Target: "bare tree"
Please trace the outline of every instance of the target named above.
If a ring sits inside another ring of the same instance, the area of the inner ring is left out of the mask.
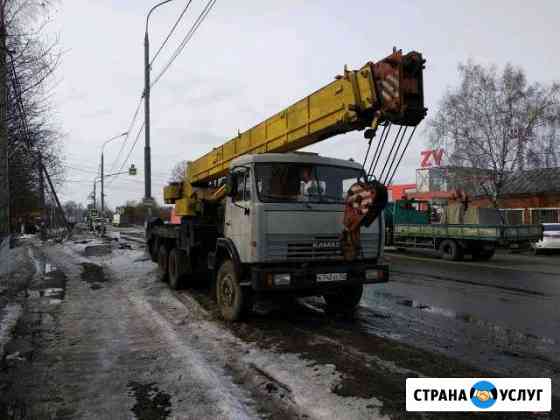
[[[171,172],[169,180],[170,183],[177,182],[181,182],[184,180],[186,171],[187,163],[187,161],[181,161],[174,166]]]
[[[528,83],[524,71],[509,64],[500,72],[495,66],[485,67],[471,61],[466,64],[459,64],[460,84],[445,94],[435,115],[428,122],[429,139],[433,146],[442,147],[446,150],[447,157],[451,165],[481,169],[479,178],[475,180],[482,192],[491,197],[498,197],[511,176],[525,169],[557,165],[560,158],[558,125],[560,121],[560,84],[543,85],[539,83]]]
[[[38,209],[40,205],[40,191],[39,160],[53,174],[55,183],[60,183],[63,178],[60,144],[61,135],[57,127],[53,122],[51,105],[49,101],[52,86],[50,82],[52,74],[58,63],[60,55],[57,51],[57,40],[47,43],[44,30],[49,20],[49,9],[53,2],[42,0],[13,0],[5,3],[7,42],[7,58],[6,63],[8,91],[7,113],[8,147],[11,200],[11,207],[15,218],[19,214],[25,214]]]

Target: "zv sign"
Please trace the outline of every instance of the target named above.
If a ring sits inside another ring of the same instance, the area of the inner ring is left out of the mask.
[[[421,167],[423,168],[435,166],[440,166],[441,164],[444,151],[443,149],[438,149],[434,150],[427,150],[421,152]]]

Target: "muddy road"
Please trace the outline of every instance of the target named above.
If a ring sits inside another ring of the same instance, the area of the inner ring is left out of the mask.
[[[231,324],[220,320],[215,303],[203,285],[175,292],[159,279],[157,267],[147,257],[138,233],[131,229],[118,238],[102,242],[86,236],[65,244],[45,246],[29,243],[35,273],[23,295],[22,314],[3,358],[0,376],[0,418],[128,418],[151,419],[180,418],[327,418],[442,418],[442,414],[406,414],[404,393],[406,377],[540,376],[553,378],[553,412],[537,418],[558,418],[559,397],[558,314],[553,308],[558,299],[555,272],[560,266],[552,259],[545,259],[536,275],[529,257],[500,256],[494,263],[450,265],[422,254],[388,254],[394,270],[391,283],[368,287],[354,320],[326,316],[321,299],[293,300],[259,303],[247,322]],[[487,415],[488,418],[528,418],[527,414]],[[471,418],[456,413],[446,418]],[[85,252],[91,246],[100,252]]]

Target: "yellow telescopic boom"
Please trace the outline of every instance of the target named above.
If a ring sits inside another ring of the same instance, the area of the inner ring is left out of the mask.
[[[232,139],[198,159],[189,163],[184,182],[166,187],[164,193],[165,202],[169,204],[176,203],[176,211],[178,215],[192,215],[193,187],[202,186],[211,181],[227,175],[231,160],[244,154],[273,152],[280,153],[293,151],[339,134],[371,127],[375,128],[378,123],[385,121],[398,125],[415,126],[424,118],[426,111],[424,107],[422,74],[425,62],[420,53],[412,52],[405,55],[395,50],[391,55],[376,63],[369,62],[358,70],[344,70],[344,74],[336,76],[335,80],[315,92]]]

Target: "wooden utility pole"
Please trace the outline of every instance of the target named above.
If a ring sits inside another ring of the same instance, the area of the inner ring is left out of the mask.
[[[0,240],[10,233],[10,202],[9,179],[8,148],[7,121],[7,98],[8,94],[7,90],[6,45],[5,10],[6,1],[0,0]]]

